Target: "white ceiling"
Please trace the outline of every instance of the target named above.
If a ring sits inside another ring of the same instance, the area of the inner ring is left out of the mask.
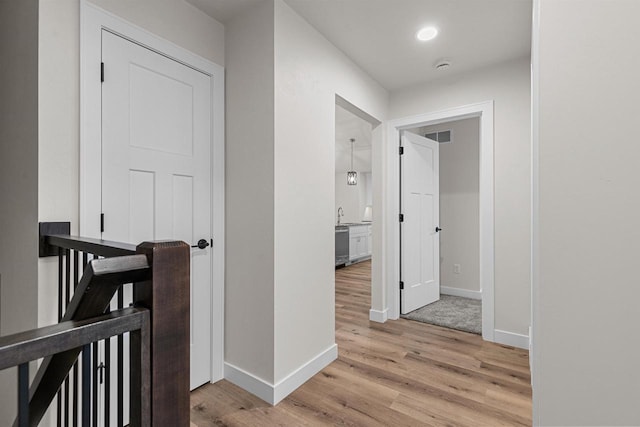
[[[185,0],[201,10],[221,23],[225,24],[234,18],[238,14],[247,8],[265,0]]]
[[[284,0],[329,40],[387,89],[391,90],[435,79],[446,74],[459,73],[501,62],[530,55],[532,8],[531,0],[330,0],[324,1]],[[416,32],[426,24],[439,28],[439,34],[434,40],[427,42],[418,42],[415,37]],[[434,66],[440,59],[449,59],[453,65],[446,70],[435,70]]]
[[[531,0],[284,0],[299,14],[383,86],[390,90],[432,80],[442,76],[461,73],[493,64],[530,55],[530,45],[532,6]],[[224,24],[246,8],[265,0],[186,0]],[[418,42],[415,38],[415,32],[425,25],[435,25],[439,30],[439,36],[430,42]],[[452,66],[445,70],[435,70],[434,66],[441,58],[452,61]]]
[[[350,149],[350,139],[353,138],[357,140],[354,143],[354,149],[365,149],[371,146],[372,129],[372,125],[364,120],[336,104],[335,124],[336,138],[336,148],[345,150]]]
[[[350,170],[351,137],[355,139],[354,146],[354,169],[361,172],[371,171],[371,154],[372,126],[373,125],[336,104],[335,125],[336,143],[335,147],[336,161],[336,172],[345,172]]]

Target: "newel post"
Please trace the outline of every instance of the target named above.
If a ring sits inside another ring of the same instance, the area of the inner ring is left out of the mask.
[[[151,321],[150,335],[151,359],[150,363],[151,377],[150,397],[151,405],[151,421],[153,426],[163,426],[188,427],[190,423],[190,337],[190,247],[184,242],[166,241],[168,242],[144,242],[137,246],[136,253],[147,255],[152,271],[151,281],[135,283],[133,299],[136,306],[142,306],[150,309]]]

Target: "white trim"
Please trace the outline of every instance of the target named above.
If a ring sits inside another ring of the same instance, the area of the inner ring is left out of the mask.
[[[273,390],[274,386],[266,381],[238,367],[227,362],[224,362],[224,378],[228,381],[253,394],[268,403],[273,404]]]
[[[440,285],[440,293],[442,294],[461,297],[473,299],[478,300],[482,299],[482,291],[477,291],[458,288],[448,287]]]
[[[501,330],[496,329],[494,332],[494,342],[505,345],[507,345],[523,349],[529,349],[529,336]]]
[[[529,358],[531,374],[532,398],[532,422],[534,426],[540,425],[540,400],[538,391],[540,386],[541,377],[540,372],[540,351],[536,321],[541,318],[540,314],[539,291],[539,184],[539,70],[540,20],[540,0],[533,0],[532,26],[531,69],[531,140],[532,148],[531,155],[532,159],[531,170],[531,264],[531,305],[530,334],[530,347]]]
[[[224,293],[225,285],[225,79],[224,68],[214,64],[216,68],[213,78],[212,108],[213,114],[212,127],[212,163],[211,185],[212,195],[211,200],[213,252],[212,267],[211,310],[211,331],[212,335],[211,346],[211,381],[215,382],[223,378],[224,372],[224,304],[225,298]]]
[[[101,31],[105,29],[124,38],[186,65],[212,77],[212,186],[212,231],[214,242],[212,253],[211,331],[212,335],[211,382],[223,379],[224,347],[224,167],[224,68],[97,7],[86,0],[81,0],[80,65],[80,184],[80,234],[89,237],[100,237],[99,218],[101,207],[101,193],[95,189],[101,189],[101,84],[99,78],[101,58]]]
[[[327,349],[319,354],[274,385],[244,370],[229,363],[224,363],[224,371],[225,379],[234,384],[255,395],[271,405],[275,405],[335,360],[338,358],[338,352],[337,345],[335,343]]]
[[[386,154],[387,162],[386,203],[388,239],[386,243],[387,254],[392,254],[386,258],[387,275],[385,285],[390,319],[397,319],[399,315],[400,298],[399,285],[399,228],[397,220],[399,213],[398,156],[397,152],[401,130],[459,120],[474,117],[480,117],[480,175],[479,179],[480,205],[480,283],[482,291],[482,337],[488,341],[494,341],[494,261],[495,257],[494,248],[494,100],[393,120],[387,123],[387,143]]]
[[[338,344],[334,344],[313,358],[280,381],[275,385],[274,392],[274,397],[273,404],[275,405],[331,363],[337,359],[338,355]]]
[[[369,313],[369,317],[370,321],[372,321],[380,323],[385,323],[388,318],[388,309],[385,309],[381,311],[372,309],[370,309]]]

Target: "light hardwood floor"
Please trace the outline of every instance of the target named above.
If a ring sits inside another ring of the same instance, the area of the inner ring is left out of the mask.
[[[370,261],[336,270],[336,340],[339,350],[339,358],[280,403],[273,407],[225,380],[194,390],[191,396],[191,426],[304,426],[337,425],[360,426],[472,426],[531,425],[531,393],[527,351],[485,342],[479,336],[402,319],[381,324],[369,322],[368,313],[370,306]]]

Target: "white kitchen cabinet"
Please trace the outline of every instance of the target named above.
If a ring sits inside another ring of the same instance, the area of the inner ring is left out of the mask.
[[[352,262],[359,259],[369,257],[371,254],[371,225],[353,225],[349,227],[349,260]]]

